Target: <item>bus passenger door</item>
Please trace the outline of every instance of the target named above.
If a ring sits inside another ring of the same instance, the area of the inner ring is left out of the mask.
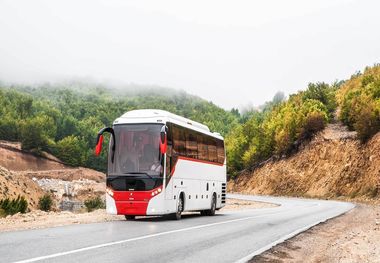
[[[172,176],[171,171],[171,156],[167,154],[166,157],[166,169],[165,173],[166,179],[165,199],[169,199],[169,200],[173,199],[173,181],[171,177]]]

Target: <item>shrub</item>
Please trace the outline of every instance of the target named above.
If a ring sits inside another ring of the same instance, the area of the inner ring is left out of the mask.
[[[46,194],[40,198],[38,203],[39,207],[40,210],[45,211],[47,212],[51,210],[53,202],[53,200],[50,194]]]
[[[23,196],[21,197],[19,196],[15,199],[10,199],[8,198],[0,200],[0,209],[3,211],[0,211],[0,214],[7,215],[12,215],[20,212],[21,213],[25,213],[27,210],[28,204],[26,200]]]
[[[84,203],[86,207],[88,212],[91,212],[97,209],[100,209],[105,208],[105,204],[102,199],[98,196],[97,197],[91,198],[86,200]]]
[[[8,216],[7,215],[4,209],[0,208],[0,218],[4,217]]]
[[[376,113],[376,112],[372,105],[368,104],[366,105],[362,105],[356,116],[356,120],[354,124],[354,129],[357,131],[358,137],[363,143],[369,139],[380,130],[380,119]]]
[[[308,114],[302,129],[301,136],[299,137],[307,139],[311,137],[312,135],[321,130],[325,127],[325,122],[326,120],[324,115],[320,112],[313,112],[309,114]]]
[[[337,94],[339,105],[341,109],[339,118],[351,129],[357,131],[358,137],[362,142],[366,142],[368,140],[375,134],[380,131],[380,65],[375,65],[373,68],[366,68],[363,74],[358,74],[354,76],[344,84]]]

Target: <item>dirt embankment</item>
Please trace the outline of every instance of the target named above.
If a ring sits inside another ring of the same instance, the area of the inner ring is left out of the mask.
[[[36,171],[48,170],[65,169],[70,167],[63,164],[57,161],[39,157],[31,153],[21,150],[20,143],[13,143],[4,141],[0,141],[0,165],[10,170],[15,171],[23,171],[27,170]],[[51,159],[56,158],[51,156],[50,155]]]
[[[94,170],[81,167],[73,167],[65,165],[53,156],[45,153],[46,157],[40,157],[22,150],[19,143],[13,143],[4,141],[0,141],[0,199],[8,197],[13,199],[19,195],[25,197],[29,204],[29,208],[34,209],[38,207],[38,199],[45,193],[52,193],[55,198],[57,207],[62,200],[81,201],[97,196],[102,196],[105,192],[105,174]]]
[[[330,124],[325,130],[320,133],[309,143],[299,150],[299,152],[287,158],[270,162],[252,172],[246,172],[237,177],[235,180],[230,180],[228,184],[228,190],[232,192],[237,192],[255,194],[300,196],[324,198],[338,198],[340,197],[362,199],[377,199],[380,195],[380,133],[376,134],[372,139],[365,144],[361,144],[356,138],[355,133],[347,131],[346,128],[338,124]]]
[[[25,176],[14,173],[0,166],[0,200],[8,197],[14,199],[19,195],[25,197],[28,202],[30,208],[34,209],[38,207],[38,201],[40,197],[42,197],[45,192],[38,184],[31,179]]]

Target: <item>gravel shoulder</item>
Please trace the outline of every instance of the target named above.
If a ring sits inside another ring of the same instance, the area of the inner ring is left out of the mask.
[[[260,263],[267,262],[281,263],[282,262],[329,262],[333,263],[337,262],[341,263],[362,262],[380,262],[380,205],[356,204],[355,208],[347,213],[334,219],[329,220],[310,229],[285,242],[274,247],[268,251],[260,255],[253,258],[250,262]]]
[[[66,211],[60,212],[46,212],[37,210],[24,214],[19,213],[12,216],[8,216],[5,218],[0,218],[0,232],[33,229],[61,226],[75,224],[80,224],[95,223],[111,221],[121,221],[125,220],[124,216],[107,214],[103,208],[89,213],[85,212],[81,213],[74,213]],[[227,199],[227,205],[220,210],[221,212],[226,211],[249,209],[257,209],[277,206],[276,205],[262,202],[257,202],[234,199]]]

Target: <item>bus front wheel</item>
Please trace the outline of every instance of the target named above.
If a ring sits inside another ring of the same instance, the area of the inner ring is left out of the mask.
[[[181,216],[183,209],[183,200],[182,195],[178,200],[177,208],[177,212],[173,215],[173,219],[178,220],[182,219],[181,218]]]

